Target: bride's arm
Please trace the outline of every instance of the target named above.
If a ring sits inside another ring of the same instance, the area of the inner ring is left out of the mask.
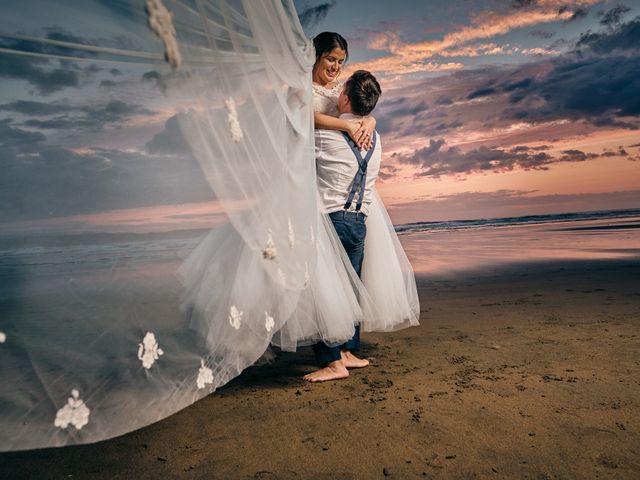
[[[362,122],[346,120],[318,112],[314,112],[314,125],[316,129],[324,129],[344,131],[350,135],[355,134]]]
[[[318,112],[314,112],[314,124],[316,129],[326,129],[344,131],[357,143],[360,148],[367,149],[371,147],[371,133],[374,129],[376,124],[375,118],[370,116],[366,117],[360,121],[345,120]]]

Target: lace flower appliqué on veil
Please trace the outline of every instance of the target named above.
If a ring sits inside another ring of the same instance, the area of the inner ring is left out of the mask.
[[[145,5],[149,18],[149,24],[151,28],[162,40],[165,48],[165,58],[174,69],[179,68],[182,63],[181,55],[176,37],[176,31],[172,21],[172,14],[164,5],[161,0],[147,0]]]
[[[225,107],[227,111],[227,120],[229,129],[231,133],[232,138],[235,143],[239,143],[243,138],[243,133],[239,123],[235,100],[230,97],[225,102]]]
[[[289,244],[291,248],[294,248],[295,244],[295,233],[291,219],[289,217],[288,222],[288,234]]]
[[[265,312],[265,328],[268,332],[272,331],[275,325],[275,321],[273,317],[268,314],[268,312]]]
[[[309,285],[310,281],[310,275],[308,266],[308,262],[305,262],[304,282],[304,287],[306,287]]]
[[[275,260],[277,256],[277,250],[273,239],[271,230],[268,231],[268,236],[266,245],[263,251],[263,258],[270,260]]]
[[[87,424],[89,420],[90,410],[79,397],[79,392],[76,388],[71,391],[71,397],[69,397],[66,405],[57,411],[56,417],[54,421],[54,425],[62,429],[66,429],[70,423],[72,425],[78,430]]]
[[[142,343],[139,344],[138,355],[139,360],[141,360],[144,368],[149,370],[158,358],[165,353],[160,349],[153,332],[147,332]]]
[[[229,322],[232,327],[237,330],[239,330],[240,329],[243,312],[239,311],[235,305],[232,305],[230,308]]]
[[[201,367],[199,368],[197,380],[197,389],[203,389],[208,384],[213,384],[213,370],[205,366],[205,362],[201,358]]]

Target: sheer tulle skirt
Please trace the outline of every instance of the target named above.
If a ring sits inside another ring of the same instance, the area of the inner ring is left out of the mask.
[[[418,325],[420,311],[419,302],[413,270],[408,260],[381,199],[374,188],[367,223],[367,236],[365,242],[365,251],[362,272],[362,281],[369,297],[374,304],[375,314],[365,318],[362,327],[364,331],[392,331]]]

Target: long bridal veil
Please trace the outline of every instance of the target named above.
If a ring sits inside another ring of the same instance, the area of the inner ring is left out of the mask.
[[[271,343],[287,350],[317,341],[338,344],[350,337],[359,322],[367,330],[388,331],[417,323],[419,310],[411,269],[378,197],[372,210],[362,283],[355,275],[327,217],[320,214],[315,184],[310,72],[315,55],[310,41],[304,36],[291,1],[127,0],[47,3],[34,0],[3,4],[0,20],[0,64],[4,76],[0,102],[0,158],[4,167],[0,188],[0,451],[100,441],[155,422],[197,401],[253,364]]]

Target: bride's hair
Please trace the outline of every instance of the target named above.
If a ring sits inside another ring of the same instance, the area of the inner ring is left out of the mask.
[[[340,48],[344,50],[346,55],[345,58],[345,63],[348,58],[348,45],[346,40],[340,34],[333,32],[322,32],[315,36],[313,40],[316,56],[316,62],[325,54],[330,52],[335,48]]]

